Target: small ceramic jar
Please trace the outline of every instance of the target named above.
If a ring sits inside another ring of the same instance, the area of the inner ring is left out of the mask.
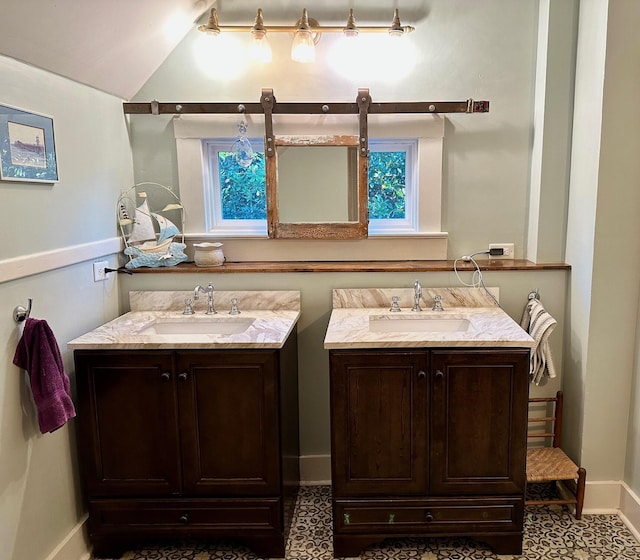
[[[223,253],[222,248],[223,244],[218,242],[204,242],[202,243],[195,243],[193,246],[195,250],[194,257],[196,266],[201,267],[211,267],[220,266],[224,263],[226,259]]]

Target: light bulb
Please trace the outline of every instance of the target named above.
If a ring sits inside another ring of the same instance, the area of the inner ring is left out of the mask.
[[[265,30],[251,30],[252,39],[249,48],[250,58],[258,62],[267,63],[272,61],[272,50]]]
[[[292,60],[298,62],[307,63],[315,61],[315,44],[312,30],[309,23],[308,14],[305,8],[301,19],[297,25],[292,44],[291,55]]]
[[[267,35],[267,29],[265,29],[262,9],[258,9],[257,15],[253,26],[251,29],[251,41],[249,49],[250,58],[256,61],[265,63],[272,61],[272,53],[270,44]]]
[[[303,63],[307,63],[315,61],[315,46],[312,33],[311,31],[299,30],[295,34],[294,39],[292,44],[291,55],[292,60]]]

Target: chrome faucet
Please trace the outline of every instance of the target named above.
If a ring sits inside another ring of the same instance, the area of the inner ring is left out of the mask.
[[[198,284],[194,289],[194,300],[199,300],[199,292],[207,293],[207,301],[208,305],[206,313],[208,315],[215,314],[217,313],[213,307],[214,297],[214,287],[210,281],[206,289]]]
[[[420,307],[420,300],[422,296],[422,287],[419,281],[417,279],[414,283],[414,305],[412,309],[413,312],[419,312],[423,310]]]

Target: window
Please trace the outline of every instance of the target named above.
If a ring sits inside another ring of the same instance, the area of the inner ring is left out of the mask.
[[[368,176],[369,230],[369,235],[411,233],[418,231],[417,211],[419,191],[417,187],[417,156],[418,139],[381,140],[370,139],[369,144],[370,151]]]
[[[262,140],[253,138],[251,142],[254,152],[254,159],[248,167],[240,166],[230,148],[234,139],[203,139],[203,148],[208,166],[205,180],[208,197],[206,197],[207,230],[241,235],[266,233],[266,198],[264,153]],[[416,168],[417,139],[383,140],[370,139],[369,180],[369,234],[405,233],[417,231],[417,201]]]
[[[253,161],[248,167],[242,167],[236,160],[235,155],[230,149],[235,139],[203,139],[203,149],[207,166],[205,172],[205,222],[207,230],[238,235],[266,235],[266,190],[263,139],[253,138],[250,140],[254,153]]]
[[[441,231],[441,215],[444,118],[433,116],[395,115],[371,115],[369,121],[371,185],[370,237],[379,240],[396,236],[434,239],[426,245],[436,247],[434,254],[445,259],[447,234]],[[185,231],[186,236],[245,239],[267,237],[266,220],[256,218],[255,198],[236,197],[232,180],[227,194],[219,189],[219,173],[236,138],[229,134],[237,129],[237,115],[197,116],[183,115],[173,120],[180,196],[186,212]],[[357,134],[357,129],[349,119],[330,119],[318,124],[317,117],[278,115],[277,132],[284,135],[307,134],[314,130],[327,134]],[[275,257],[289,258],[294,251],[305,252],[304,258],[311,258],[309,251],[327,258],[334,258],[334,245],[273,243],[268,245]],[[249,135],[254,150],[262,159],[264,125],[258,118],[249,121]],[[359,243],[346,249],[345,258],[366,258],[367,252],[377,253],[373,245]],[[264,252],[262,244],[240,244],[247,249],[241,258],[260,258]],[[243,207],[252,211],[242,216],[238,205],[230,207],[230,213],[223,211],[226,201],[243,200]],[[413,247],[423,258],[425,243],[411,243],[407,240],[401,247]],[[389,204],[394,197],[393,208],[386,219],[380,210],[383,201]],[[406,251],[407,258],[417,258],[418,253]],[[404,195],[400,187],[404,177]],[[286,253],[279,253],[285,245]]]

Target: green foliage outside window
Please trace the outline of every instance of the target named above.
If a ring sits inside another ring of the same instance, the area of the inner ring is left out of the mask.
[[[232,152],[218,152],[220,191],[222,206],[222,218],[228,220],[266,220],[266,189],[264,152],[254,152],[254,159],[250,166],[244,168],[237,164]],[[369,164],[369,219],[404,219],[406,212],[406,152],[371,152]]]
[[[369,201],[369,219],[404,219],[406,214],[406,152],[371,152],[369,160],[369,175],[368,179],[369,185],[368,193]]]
[[[266,190],[264,153],[254,152],[253,162],[246,169],[238,164],[232,152],[218,152],[220,192],[223,219],[232,220],[266,220]]]

